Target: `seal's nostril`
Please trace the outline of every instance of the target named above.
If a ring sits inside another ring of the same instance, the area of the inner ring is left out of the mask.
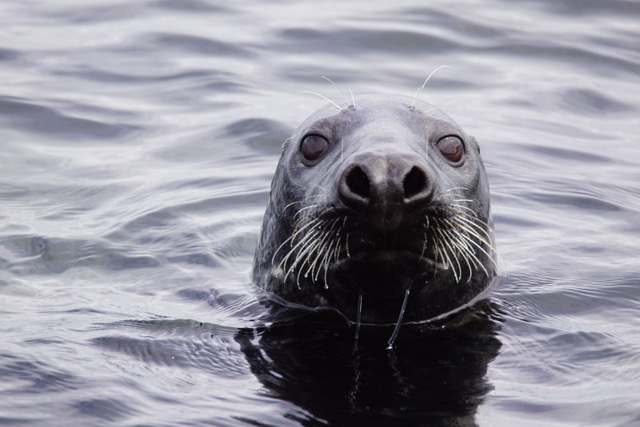
[[[365,199],[368,199],[370,195],[370,181],[368,177],[364,171],[359,167],[353,167],[348,173],[346,177],[346,184],[350,191],[359,196]]]
[[[414,166],[405,177],[403,183],[404,198],[409,199],[425,190],[427,186],[427,178],[423,170],[415,166]]]

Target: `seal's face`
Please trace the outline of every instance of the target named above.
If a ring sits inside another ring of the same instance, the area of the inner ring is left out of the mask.
[[[412,104],[411,99],[362,97],[353,105],[340,109],[325,107],[307,119],[284,145],[281,159],[272,184],[271,195],[254,264],[254,280],[264,288],[288,301],[309,306],[327,306],[335,308],[351,319],[374,323],[390,323],[396,321],[402,305],[405,320],[426,320],[456,309],[470,301],[487,287],[495,275],[494,251],[489,223],[489,190],[477,143],[447,116],[425,103]]]

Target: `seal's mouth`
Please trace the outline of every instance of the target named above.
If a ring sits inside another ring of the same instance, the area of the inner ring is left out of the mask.
[[[324,245],[329,249],[334,248],[338,249],[333,256],[326,258],[325,268],[342,271],[353,268],[360,270],[364,268],[374,271],[406,271],[416,275],[431,274],[448,268],[438,257],[433,244],[434,240],[430,234],[434,232],[429,226],[429,217],[434,217],[433,213],[417,212],[410,217],[405,217],[406,223],[398,224],[393,228],[373,227],[367,219],[337,211],[325,211],[322,220],[326,224],[339,224],[334,228],[329,225],[330,234],[335,240],[335,244],[331,243]],[[317,241],[326,242],[332,239],[323,240],[325,235],[319,235]],[[319,242],[318,247],[323,245]]]
[[[429,257],[424,253],[419,253],[409,250],[381,249],[374,249],[372,250],[365,250],[350,254],[349,256],[336,261],[332,267],[339,269],[351,268],[355,264],[363,266],[369,266],[374,269],[394,270],[394,269],[417,270],[426,273],[435,273],[436,271],[446,269],[445,265]]]

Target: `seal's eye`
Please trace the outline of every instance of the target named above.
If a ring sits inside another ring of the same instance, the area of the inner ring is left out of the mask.
[[[303,138],[301,146],[301,151],[304,158],[308,161],[314,161],[320,158],[329,147],[329,143],[327,139],[323,137],[318,135],[312,134],[313,135],[308,135]]]
[[[444,157],[451,162],[456,163],[460,161],[464,153],[464,145],[462,141],[459,137],[455,136],[446,136],[439,140],[436,144],[436,146]]]

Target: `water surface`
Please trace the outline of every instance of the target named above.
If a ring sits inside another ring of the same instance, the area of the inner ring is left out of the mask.
[[[0,6],[0,378],[0,423],[12,425],[447,425],[632,425],[640,423],[640,190],[640,99],[640,3],[620,0],[442,1],[350,2],[274,1],[268,5],[248,0],[225,4],[206,0],[87,1],[67,0],[52,2],[3,2]],[[293,128],[325,101],[299,92],[311,90],[337,100],[352,92],[412,95],[428,74],[440,65],[447,65],[429,83],[421,98],[442,108],[480,141],[491,184],[495,227],[504,276],[487,302],[455,326],[423,325],[404,329],[393,352],[375,344],[387,331],[366,331],[357,350],[349,328],[320,315],[300,318],[297,322],[267,324],[248,276],[270,182],[281,145]]]

